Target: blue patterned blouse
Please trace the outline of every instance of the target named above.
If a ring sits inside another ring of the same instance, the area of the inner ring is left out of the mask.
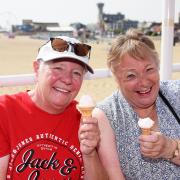
[[[116,136],[117,148],[123,172],[127,180],[180,180],[180,167],[166,160],[162,159],[154,159],[146,158],[141,155],[140,150],[138,139],[140,133],[140,129],[137,124],[138,118],[137,114],[133,110],[122,95],[120,91],[116,90],[110,97],[108,97],[97,105],[97,107],[103,110],[108,118]],[[156,102],[157,111],[158,115],[158,119],[160,131],[167,136],[173,138],[180,138],[180,126],[175,118],[167,106],[158,95]],[[180,80],[171,80],[162,82],[161,81],[160,88],[162,92],[171,104],[180,118]]]

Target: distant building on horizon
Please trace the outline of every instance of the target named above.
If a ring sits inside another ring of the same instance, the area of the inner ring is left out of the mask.
[[[52,36],[62,35],[73,36],[74,32],[74,28],[69,26],[67,27],[61,27],[60,28],[59,23],[55,22],[33,22],[33,21],[29,19],[26,19],[22,20],[22,25],[13,25],[13,32],[17,34],[18,35],[30,35],[35,38],[43,39],[47,39]]]
[[[138,21],[128,20],[125,19],[125,15],[124,15],[119,12],[115,14],[107,14],[103,12],[104,3],[97,3],[98,11],[98,24],[99,32],[102,34],[104,34],[108,32],[108,31],[116,33],[117,31],[117,33],[121,32],[125,32],[127,29],[132,28],[137,28],[138,26]]]

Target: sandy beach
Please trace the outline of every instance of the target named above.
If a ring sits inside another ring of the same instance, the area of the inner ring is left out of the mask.
[[[10,39],[2,34],[0,34],[0,53],[1,57],[0,62],[0,75],[24,74],[33,73],[32,66],[32,61],[36,59],[37,52],[39,47],[45,42],[47,42],[43,40],[33,39],[27,36],[17,36],[13,39]],[[88,94],[92,95],[95,100],[97,101],[101,100],[112,93],[117,87],[116,83],[113,78],[106,78],[94,80],[85,80],[83,84],[82,88],[77,98],[78,99],[83,94]],[[110,41],[105,41],[107,42],[102,42],[98,43],[94,42],[88,42],[88,44],[92,45],[92,50],[90,64],[95,68],[106,68],[106,58],[107,52],[111,43]],[[22,87],[4,87],[0,89],[0,94],[18,92],[16,91],[31,89],[33,86],[24,86]],[[180,43],[177,43],[175,47],[173,47],[173,63],[180,63]],[[153,38],[156,48],[160,54],[161,43],[160,38]],[[180,72],[172,74],[172,79],[176,79],[180,78]]]

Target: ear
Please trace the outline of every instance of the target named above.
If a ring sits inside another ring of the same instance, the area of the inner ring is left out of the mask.
[[[36,79],[37,79],[40,65],[40,61],[34,60],[33,63],[33,67]]]
[[[35,73],[39,73],[38,72],[40,66],[40,62],[36,60],[34,60],[33,63],[33,68]]]

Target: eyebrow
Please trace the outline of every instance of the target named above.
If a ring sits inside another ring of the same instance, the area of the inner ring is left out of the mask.
[[[137,70],[133,68],[133,67],[128,69],[127,67],[120,67],[123,71],[125,68],[129,70]],[[149,66],[154,66],[154,64],[149,64],[145,65],[145,68]]]

